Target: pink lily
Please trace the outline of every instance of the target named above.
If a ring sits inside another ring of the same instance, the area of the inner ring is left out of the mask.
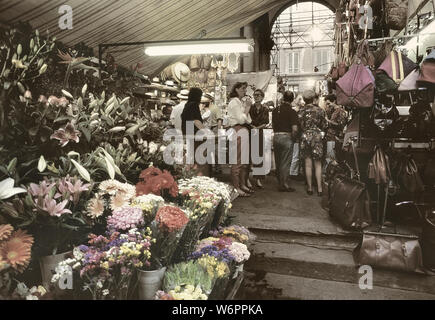
[[[65,207],[68,203],[68,200],[65,200],[60,203],[57,203],[55,199],[50,199],[47,195],[44,201],[44,205],[43,210],[48,212],[50,216],[54,216],[59,217],[64,214],[67,213],[71,214],[72,213],[69,209],[65,209]]]
[[[65,128],[61,128],[55,131],[50,137],[50,139],[56,139],[60,141],[61,147],[62,147],[66,146],[69,142],[70,140],[75,141],[77,144],[79,141],[80,132],[77,130],[76,131],[74,126],[72,123],[68,123]]]

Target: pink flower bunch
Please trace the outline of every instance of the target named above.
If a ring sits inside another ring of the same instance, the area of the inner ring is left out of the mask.
[[[89,191],[90,184],[84,184],[83,181],[77,178],[70,178],[69,175],[66,177],[61,179],[58,184],[58,189],[59,193],[56,193],[55,197],[54,198],[56,199],[62,196],[66,196],[69,195],[69,200],[74,202],[74,204],[77,204],[81,193],[85,191]]]
[[[113,211],[112,215],[108,217],[107,221],[108,229],[119,230],[127,230],[131,229],[136,228],[144,224],[143,211],[139,208],[128,207],[124,207]]]

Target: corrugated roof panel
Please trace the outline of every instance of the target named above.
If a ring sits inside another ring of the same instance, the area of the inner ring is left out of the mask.
[[[136,0],[100,0],[96,1],[84,0],[73,0],[69,1],[61,0],[2,0],[0,4],[0,22],[7,24],[19,21],[28,21],[42,32],[48,29],[51,34],[68,45],[73,45],[82,41],[97,51],[98,44],[105,43],[134,42],[164,40],[189,39],[197,38],[204,28],[207,32],[206,38],[223,37],[247,24],[276,6],[284,4],[288,0],[246,0],[242,2],[231,0]],[[146,74],[152,74],[164,64],[168,62],[168,58],[156,58],[146,57],[143,52],[143,47],[135,47],[110,49],[117,63],[127,67],[138,62],[143,63],[145,67],[140,71]],[[61,15],[58,11],[60,6],[66,4],[73,8],[73,30],[61,30],[58,25]]]

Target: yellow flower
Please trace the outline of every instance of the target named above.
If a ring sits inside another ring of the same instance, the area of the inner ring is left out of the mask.
[[[109,265],[108,262],[105,262],[101,264],[101,267],[104,269],[108,270],[109,269]]]

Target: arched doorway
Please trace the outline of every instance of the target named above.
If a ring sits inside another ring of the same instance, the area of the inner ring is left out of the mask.
[[[275,76],[279,76],[283,78],[286,89],[299,92],[314,86],[317,80],[322,80],[324,76],[329,70],[334,60],[334,24],[335,14],[330,5],[314,2],[301,2],[293,4],[279,11],[272,26],[272,35],[275,45],[271,52],[271,66],[274,70]]]

